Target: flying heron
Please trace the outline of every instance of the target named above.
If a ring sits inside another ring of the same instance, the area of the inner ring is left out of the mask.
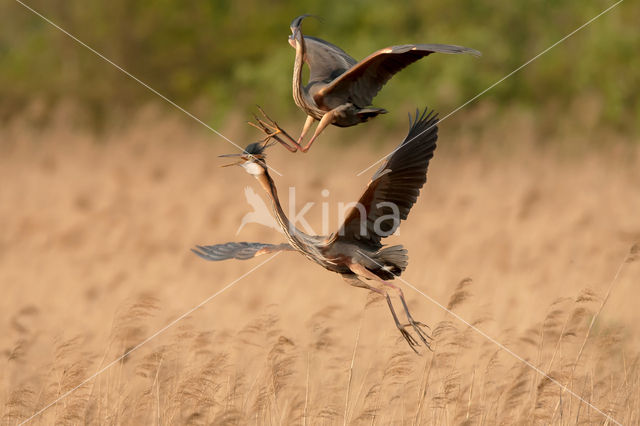
[[[451,54],[466,53],[479,56],[480,52],[473,49],[454,45],[434,44],[411,44],[391,46],[377,51],[358,62],[339,47],[319,38],[303,35],[301,29],[302,21],[310,15],[302,15],[293,20],[290,27],[292,33],[289,37],[289,42],[296,51],[293,73],[293,98],[297,106],[308,115],[299,138],[290,145],[284,145],[292,152],[298,151],[307,152],[320,133],[330,124],[342,127],[354,126],[387,111],[381,108],[371,107],[373,99],[390,78],[409,65],[434,52]],[[319,122],[313,135],[306,145],[302,145],[305,136],[315,120]],[[308,65],[310,73],[307,86],[303,85],[302,78],[303,62]]]
[[[418,340],[408,331],[412,329],[428,349],[430,337],[425,330],[426,325],[413,319],[410,313],[401,288],[390,282],[405,270],[408,262],[407,250],[400,245],[383,246],[380,240],[394,233],[402,220],[406,219],[425,182],[428,165],[436,147],[438,114],[426,110],[421,114],[417,111],[408,133],[400,145],[374,175],[358,202],[348,213],[338,232],[328,236],[309,235],[298,229],[286,216],[280,203],[275,184],[268,171],[265,152],[266,143],[258,142],[248,145],[242,154],[227,154],[223,157],[240,157],[232,165],[239,165],[256,178],[269,197],[275,217],[289,243],[276,245],[251,242],[237,242],[197,247],[193,252],[207,260],[218,261],[228,259],[248,259],[263,254],[281,251],[298,251],[310,260],[329,270],[340,274],[351,285],[367,289],[385,297],[397,328],[413,350],[417,352]],[[407,321],[404,325],[398,319],[388,289],[395,291],[401,301]],[[376,285],[371,285],[363,280],[373,281]]]

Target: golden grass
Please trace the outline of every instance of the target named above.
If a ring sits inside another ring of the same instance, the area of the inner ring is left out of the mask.
[[[453,316],[403,285],[415,317],[431,325],[435,351],[416,356],[399,336],[384,303],[292,253],[283,253],[32,420],[32,424],[499,424],[612,424],[587,402],[627,425],[640,422],[637,286],[640,275],[639,248],[628,249],[640,239],[639,150],[611,143],[608,150],[555,149],[551,140],[544,149],[536,148],[534,126],[526,121],[487,125],[478,141],[463,133],[453,142],[444,122],[426,189],[395,240],[409,248],[410,264],[403,278],[582,397],[583,402],[507,353]],[[239,169],[220,169],[216,155],[234,151],[225,142],[180,120],[151,115],[99,142],[60,123],[40,134],[21,122],[0,131],[0,279],[4,296],[0,300],[0,416],[3,424],[18,424],[265,259],[208,263],[188,252],[194,244],[234,241],[281,242],[279,234],[258,225],[247,225],[238,237],[233,234],[249,207],[244,200],[243,187],[256,183]],[[359,196],[371,172],[357,178],[353,175],[381,154],[364,144],[343,149],[338,162],[330,138],[340,132],[359,135],[359,130],[329,129],[308,156],[272,149],[269,162],[286,176],[275,178],[284,195],[288,186],[297,185],[298,206],[308,201],[350,201]],[[483,141],[509,139],[507,153],[499,153]],[[310,213],[310,222],[319,228],[320,205]],[[223,133],[237,136],[237,122]],[[326,199],[319,194],[324,187],[331,191]]]

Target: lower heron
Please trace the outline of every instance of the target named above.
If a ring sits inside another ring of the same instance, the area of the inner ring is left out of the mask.
[[[350,209],[338,231],[328,236],[310,235],[300,230],[286,216],[281,205],[275,184],[268,171],[265,151],[268,143],[263,141],[249,144],[242,153],[225,155],[224,157],[239,157],[232,165],[242,166],[246,172],[254,176],[270,198],[274,215],[288,242],[278,245],[252,242],[231,242],[224,244],[198,246],[192,250],[205,260],[218,261],[228,259],[249,259],[259,255],[281,251],[297,251],[310,260],[329,270],[340,274],[350,284],[382,295],[386,300],[396,326],[414,352],[420,341],[429,349],[430,338],[426,331],[427,325],[413,319],[408,308],[402,289],[391,281],[406,269],[408,262],[407,250],[401,245],[383,246],[381,240],[395,232],[400,224],[408,215],[426,181],[427,168],[436,148],[438,115],[426,110],[421,113],[417,111],[414,119],[410,118],[410,128],[406,137],[375,174],[356,205]],[[390,290],[399,297],[406,319],[406,324],[399,320],[390,296]],[[267,134],[267,140],[272,137],[267,126],[259,120],[260,126]],[[417,337],[410,333],[412,329]]]

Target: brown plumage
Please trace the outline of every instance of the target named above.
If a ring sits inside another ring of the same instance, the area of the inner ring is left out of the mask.
[[[419,341],[406,329],[413,329],[421,341],[428,347],[430,338],[423,329],[425,325],[416,321],[411,317],[401,289],[389,281],[404,271],[408,262],[407,251],[401,245],[383,246],[382,239],[394,233],[402,220],[406,219],[426,180],[427,167],[436,147],[438,118],[436,114],[425,110],[421,115],[418,111],[404,140],[374,175],[357,205],[353,207],[336,233],[328,236],[309,235],[298,229],[286,216],[281,206],[274,181],[269,174],[264,151],[265,143],[254,143],[249,145],[242,154],[231,154],[226,157],[241,157],[234,164],[239,165],[256,178],[270,198],[275,217],[288,240],[288,244],[273,245],[260,243],[230,243],[198,247],[192,251],[203,258],[216,261],[233,258],[247,259],[261,254],[289,250],[295,250],[329,270],[340,274],[352,285],[376,292],[385,297],[396,325],[413,350]],[[387,288],[393,289],[400,298],[407,320],[407,324],[401,324],[396,314]],[[370,285],[363,280],[376,281],[377,286]],[[271,136],[264,123],[260,122],[260,126]]]
[[[359,62],[335,45],[316,37],[302,36],[301,25],[306,14],[294,19],[291,25],[292,34],[289,38],[290,45],[296,49],[293,74],[293,97],[297,106],[308,115],[299,139],[286,147],[293,151],[299,150],[306,152],[321,132],[330,124],[342,127],[354,126],[387,111],[381,108],[371,107],[373,99],[390,78],[409,65],[434,52],[451,54],[464,53],[480,55],[476,50],[460,46],[437,44],[412,44],[392,46],[378,50]],[[305,146],[300,145],[315,120],[320,121],[313,135]],[[310,73],[308,85],[302,84],[302,70],[304,62],[308,65]]]

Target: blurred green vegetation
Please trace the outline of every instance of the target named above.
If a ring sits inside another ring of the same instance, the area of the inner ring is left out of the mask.
[[[394,112],[402,107],[403,126],[406,107],[428,105],[444,114],[465,102],[605,9],[615,1],[536,0],[479,2],[475,0],[393,2],[365,0],[349,1],[307,0],[303,1],[125,0],[97,1],[63,0],[24,0],[30,6],[186,109],[194,107],[201,118],[216,127],[230,111],[248,112],[258,103],[277,118],[296,110],[291,97],[291,76],[294,52],[287,42],[290,20],[301,13],[313,13],[323,20],[306,20],[302,32],[334,42],[357,59],[387,45],[417,42],[458,44],[482,50],[483,57],[434,55],[408,68],[390,82],[373,102]],[[542,113],[552,111],[558,116],[584,99],[596,100],[600,105],[596,119],[602,124],[625,132],[640,130],[640,30],[640,3],[628,0],[484,95],[477,103],[489,102],[498,107],[496,111],[517,107]],[[17,3],[9,1],[0,3],[0,115],[5,119],[17,114],[36,100],[45,104],[48,112],[61,100],[76,101],[97,125],[115,115],[125,116],[147,102],[163,102],[159,98]]]

